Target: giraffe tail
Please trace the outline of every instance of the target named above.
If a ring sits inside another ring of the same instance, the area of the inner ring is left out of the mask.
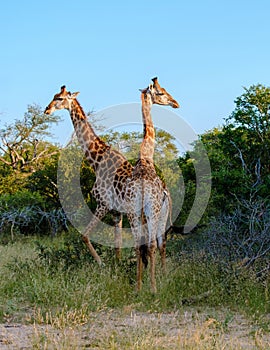
[[[148,248],[146,244],[141,244],[140,248],[140,252],[141,258],[145,268],[147,268],[148,264]]]
[[[145,234],[146,234],[145,230],[143,228],[146,223],[146,221],[144,211],[144,179],[141,180],[142,191],[142,195],[141,212],[141,230],[145,232],[141,238],[140,251],[140,255],[145,268],[147,268],[148,264],[148,247],[146,243],[145,244],[146,238]]]

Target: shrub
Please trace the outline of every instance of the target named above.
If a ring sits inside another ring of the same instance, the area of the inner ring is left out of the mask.
[[[50,270],[54,271],[60,269],[64,269],[64,270],[81,267],[88,264],[93,262],[94,260],[85,244],[82,240],[82,238],[80,234],[74,230],[70,229],[69,232],[63,235],[63,239],[60,245],[45,245],[37,241],[36,244],[36,250],[39,258],[42,263],[47,266]],[[102,253],[102,249],[99,245],[93,244],[99,255],[103,254]]]
[[[12,240],[14,240],[16,234],[28,235],[45,234],[51,233],[53,236],[59,230],[67,227],[66,221],[66,217],[62,209],[58,209],[46,210],[44,200],[38,193],[32,193],[26,190],[25,190],[12,194],[5,194],[0,197],[0,232],[2,233],[1,238],[3,244],[7,239],[8,235],[10,235]]]
[[[238,268],[252,269],[258,278],[266,279],[269,275],[270,267],[269,263],[270,255],[270,221],[269,206],[265,201],[257,200],[253,202],[249,201],[242,201],[234,212],[230,215],[223,215],[212,221],[204,234],[204,248],[207,254],[217,260],[223,263],[223,265],[233,269]]]

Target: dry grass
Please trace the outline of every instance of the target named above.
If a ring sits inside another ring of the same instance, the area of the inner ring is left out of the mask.
[[[262,329],[256,327],[239,314],[232,314],[225,310],[206,310],[200,311],[190,308],[170,313],[138,313],[130,306],[121,311],[111,310],[93,313],[85,319],[85,324],[76,324],[77,314],[63,310],[61,314],[53,319],[47,314],[47,319],[43,319],[39,313],[36,314],[37,320],[33,325],[26,325],[0,326],[0,346],[2,350],[26,348],[33,349],[55,349],[59,350],[78,349],[101,349],[105,350],[128,349],[148,350],[169,349],[196,349],[200,350],[219,349],[270,349],[270,336],[263,333]]]

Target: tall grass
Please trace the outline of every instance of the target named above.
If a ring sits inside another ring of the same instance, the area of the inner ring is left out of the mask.
[[[263,340],[263,332],[270,330],[266,315],[269,311],[268,281],[258,284],[251,272],[223,270],[218,263],[207,259],[199,254],[189,255],[182,254],[178,260],[168,258],[167,275],[161,272],[159,262],[157,266],[157,283],[158,291],[155,296],[150,292],[149,273],[145,270],[142,293],[135,293],[136,267],[132,250],[123,250],[123,260],[119,263],[114,262],[114,250],[104,249],[100,251],[106,266],[98,267],[86,251],[87,256],[77,247],[77,243],[71,243],[67,246],[64,238],[60,237],[52,241],[48,239],[35,244],[34,239],[20,241],[0,247],[0,323],[19,322],[32,326],[31,345],[33,349],[85,349],[89,347],[107,349],[202,349],[245,349],[241,342],[224,340],[224,336],[235,311],[247,313],[256,323],[253,338],[259,345],[259,349],[267,349],[269,342]],[[214,312],[204,315],[202,319],[195,315],[191,322],[191,330],[181,331],[182,325],[186,323],[185,316],[191,308],[186,305],[192,305],[192,309],[200,314],[200,310],[232,310],[221,316]],[[170,314],[170,322],[165,320],[166,329],[160,320]],[[156,315],[154,320],[149,319],[143,315]],[[132,317],[133,313],[140,315]]]
[[[246,312],[252,315],[260,315],[269,311],[268,281],[258,284],[251,273],[230,273],[222,271],[216,263],[197,256],[190,257],[183,257],[178,263],[169,258],[166,276],[159,269],[159,263],[157,267],[157,279],[158,291],[156,295],[151,295],[148,270],[144,274],[143,292],[136,294],[135,289],[135,262],[130,258],[131,252],[124,253],[123,261],[117,265],[111,257],[112,252],[105,251],[105,266],[99,267],[91,259],[78,266],[64,266],[62,261],[53,261],[53,267],[50,261],[40,259],[35,245],[32,240],[28,242],[18,242],[11,245],[0,246],[0,322],[10,318],[19,320],[27,314],[28,319],[35,319],[34,310],[38,309],[43,318],[49,311],[51,315],[58,315],[62,312],[75,312],[77,318],[80,313],[78,310],[83,310],[84,318],[93,311],[106,310],[113,308],[120,309],[131,306],[140,311],[154,311],[159,312],[180,310],[186,304],[201,306],[222,307],[226,306]],[[51,242],[47,240],[44,244],[50,246]],[[54,241],[54,246],[61,243]],[[55,250],[58,255],[59,250]]]

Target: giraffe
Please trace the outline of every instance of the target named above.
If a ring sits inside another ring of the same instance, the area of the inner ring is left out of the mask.
[[[165,89],[160,86],[157,77],[152,79],[153,83],[148,88],[141,90],[142,116],[144,127],[144,137],[140,147],[139,159],[138,159],[126,188],[126,197],[127,213],[131,227],[134,236],[137,261],[137,291],[141,290],[142,282],[142,267],[143,263],[147,266],[147,253],[150,258],[150,268],[151,288],[152,292],[156,293],[155,268],[155,254],[157,244],[160,251],[163,268],[165,265],[165,257],[166,241],[164,236],[165,232],[165,228],[169,213],[171,200],[169,192],[164,182],[160,179],[156,173],[153,160],[155,140],[155,132],[153,122],[151,116],[151,108],[153,104],[168,105],[174,108],[178,108],[179,104]],[[146,221],[147,230],[143,229],[144,217]]]
[[[163,88],[159,85],[158,78],[156,77],[152,79],[153,84],[151,84],[145,89],[139,90],[141,91],[142,111],[142,115],[144,127],[144,136],[143,141],[140,148],[140,152],[139,159],[147,159],[149,162],[154,163],[153,156],[154,156],[155,136],[155,131],[153,123],[151,116],[151,112],[152,104],[168,105],[174,108],[179,108],[178,102]],[[158,246],[160,253],[161,257],[161,261],[164,272],[165,268],[166,246],[166,242],[165,235],[166,225],[168,218],[171,213],[171,199],[169,191],[164,182],[164,192],[166,195],[162,204],[161,212],[159,221],[157,237],[158,242]]]
[[[69,111],[78,140],[86,156],[96,175],[96,181],[91,192],[97,201],[97,206],[94,217],[89,223],[83,235],[83,239],[87,246],[91,254],[98,263],[101,264],[101,260],[91,243],[89,237],[91,232],[100,220],[110,211],[114,211],[115,231],[115,244],[117,257],[120,258],[121,234],[121,217],[119,213],[127,213],[127,200],[129,195],[126,189],[131,177],[133,169],[132,165],[118,151],[114,150],[99,138],[94,131],[77,99],[79,92],[73,93],[67,91],[65,86],[62,86],[60,93],[57,93],[44,111],[45,114],[50,114],[59,109],[65,109]],[[153,99],[153,103],[168,104],[168,102],[160,98]]]
[[[60,93],[57,93],[44,111],[45,114],[51,114],[56,110],[65,109],[69,111],[76,135],[85,155],[96,175],[96,180],[92,189],[92,193],[98,203],[93,217],[89,223],[82,237],[91,254],[97,262],[101,265],[101,260],[90,241],[89,235],[94,228],[103,217],[110,211],[113,213],[115,229],[115,243],[116,255],[118,259],[120,258],[121,236],[121,212],[123,212],[122,198],[121,194],[125,185],[126,179],[130,177],[133,167],[120,152],[113,149],[98,137],[93,129],[77,99],[79,92],[72,93],[67,91],[65,86],[62,85]]]

